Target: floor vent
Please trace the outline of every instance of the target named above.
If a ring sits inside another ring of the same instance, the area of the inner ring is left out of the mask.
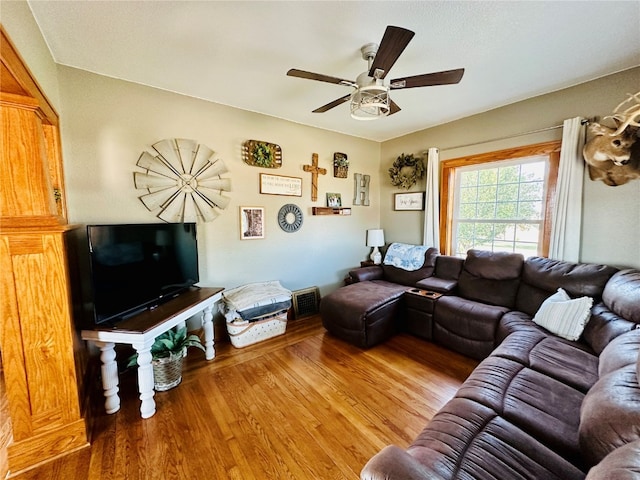
[[[292,292],[293,298],[293,304],[295,316],[296,319],[316,314],[319,310],[319,306],[320,296],[318,287],[312,287],[303,289]]]

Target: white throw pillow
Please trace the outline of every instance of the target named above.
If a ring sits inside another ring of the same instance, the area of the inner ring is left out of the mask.
[[[573,299],[560,287],[557,292],[545,300],[540,307],[533,319],[535,323],[555,334],[559,336],[573,341],[578,340],[590,318],[590,312],[593,302],[592,298],[587,296]]]

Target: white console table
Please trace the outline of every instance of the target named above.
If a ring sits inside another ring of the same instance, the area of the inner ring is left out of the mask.
[[[185,326],[186,320],[202,311],[202,324],[204,335],[205,356],[208,361],[215,357],[212,305],[221,299],[223,288],[194,288],[186,292],[154,309],[143,312],[119,323],[114,327],[104,327],[98,326],[90,330],[84,330],[80,333],[83,339],[95,343],[101,350],[101,369],[106,411],[109,415],[116,412],[120,409],[118,370],[116,361],[115,344],[129,344],[136,350],[138,366],[138,384],[141,403],[140,409],[142,418],[148,418],[154,415],[156,408],[154,397],[154,384],[151,349],[156,337],[176,326]]]

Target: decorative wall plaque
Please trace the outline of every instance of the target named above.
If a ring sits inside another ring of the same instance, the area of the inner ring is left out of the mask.
[[[147,193],[139,197],[148,211],[157,212],[157,217],[169,223],[177,223],[200,220],[207,222],[216,218],[229,204],[231,198],[222,194],[231,190],[231,180],[220,176],[228,170],[222,160],[213,158],[215,152],[206,146],[189,139],[165,139],[152,145],[155,153],[143,152],[137,162],[137,166],[145,170],[145,172],[134,172],[134,184],[137,189],[145,189]]]
[[[303,215],[301,210],[296,204],[287,204],[280,208],[278,215],[278,223],[281,229],[289,233],[297,231],[301,228],[303,221]]]
[[[248,140],[243,143],[242,150],[242,157],[244,162],[248,165],[265,168],[280,168],[282,165],[282,153],[281,148],[279,145],[257,140]]]
[[[356,173],[354,175],[354,194],[353,205],[360,205],[369,206],[369,192],[370,176]]]
[[[293,177],[260,173],[260,194],[267,194],[291,196],[302,196],[302,179],[298,177]]]
[[[348,174],[348,170],[349,164],[348,158],[346,154],[339,152],[335,152],[333,160],[334,172],[334,177],[339,178],[347,178]]]
[[[398,193],[394,194],[394,210],[398,211],[407,210],[424,210],[425,196],[425,192],[414,192],[412,193]]]

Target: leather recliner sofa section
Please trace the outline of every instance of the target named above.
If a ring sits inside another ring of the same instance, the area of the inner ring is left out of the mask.
[[[350,284],[336,290],[323,298],[320,304],[320,311],[324,327],[331,333],[340,338],[362,348],[369,348],[388,339],[400,329],[396,319],[402,315],[402,297],[405,291],[414,286],[417,281],[433,274],[438,253],[437,249],[430,248],[425,251],[423,267],[413,271],[406,271],[392,265],[382,265],[363,267],[350,272]]]
[[[409,447],[388,446],[373,457],[361,471],[361,480],[487,479],[502,480],[537,479],[640,479],[640,359],[640,269],[619,270],[611,266],[562,262],[540,257],[524,259],[518,255],[471,250],[466,260],[437,255],[433,274],[415,283],[414,287],[439,291],[445,295],[435,300],[432,340],[482,361],[453,397],[432,419]],[[586,296],[593,298],[590,319],[576,342],[555,335],[532,321],[544,301],[560,288],[564,289],[572,298]],[[397,324],[402,326],[404,311],[401,302],[395,312]]]

